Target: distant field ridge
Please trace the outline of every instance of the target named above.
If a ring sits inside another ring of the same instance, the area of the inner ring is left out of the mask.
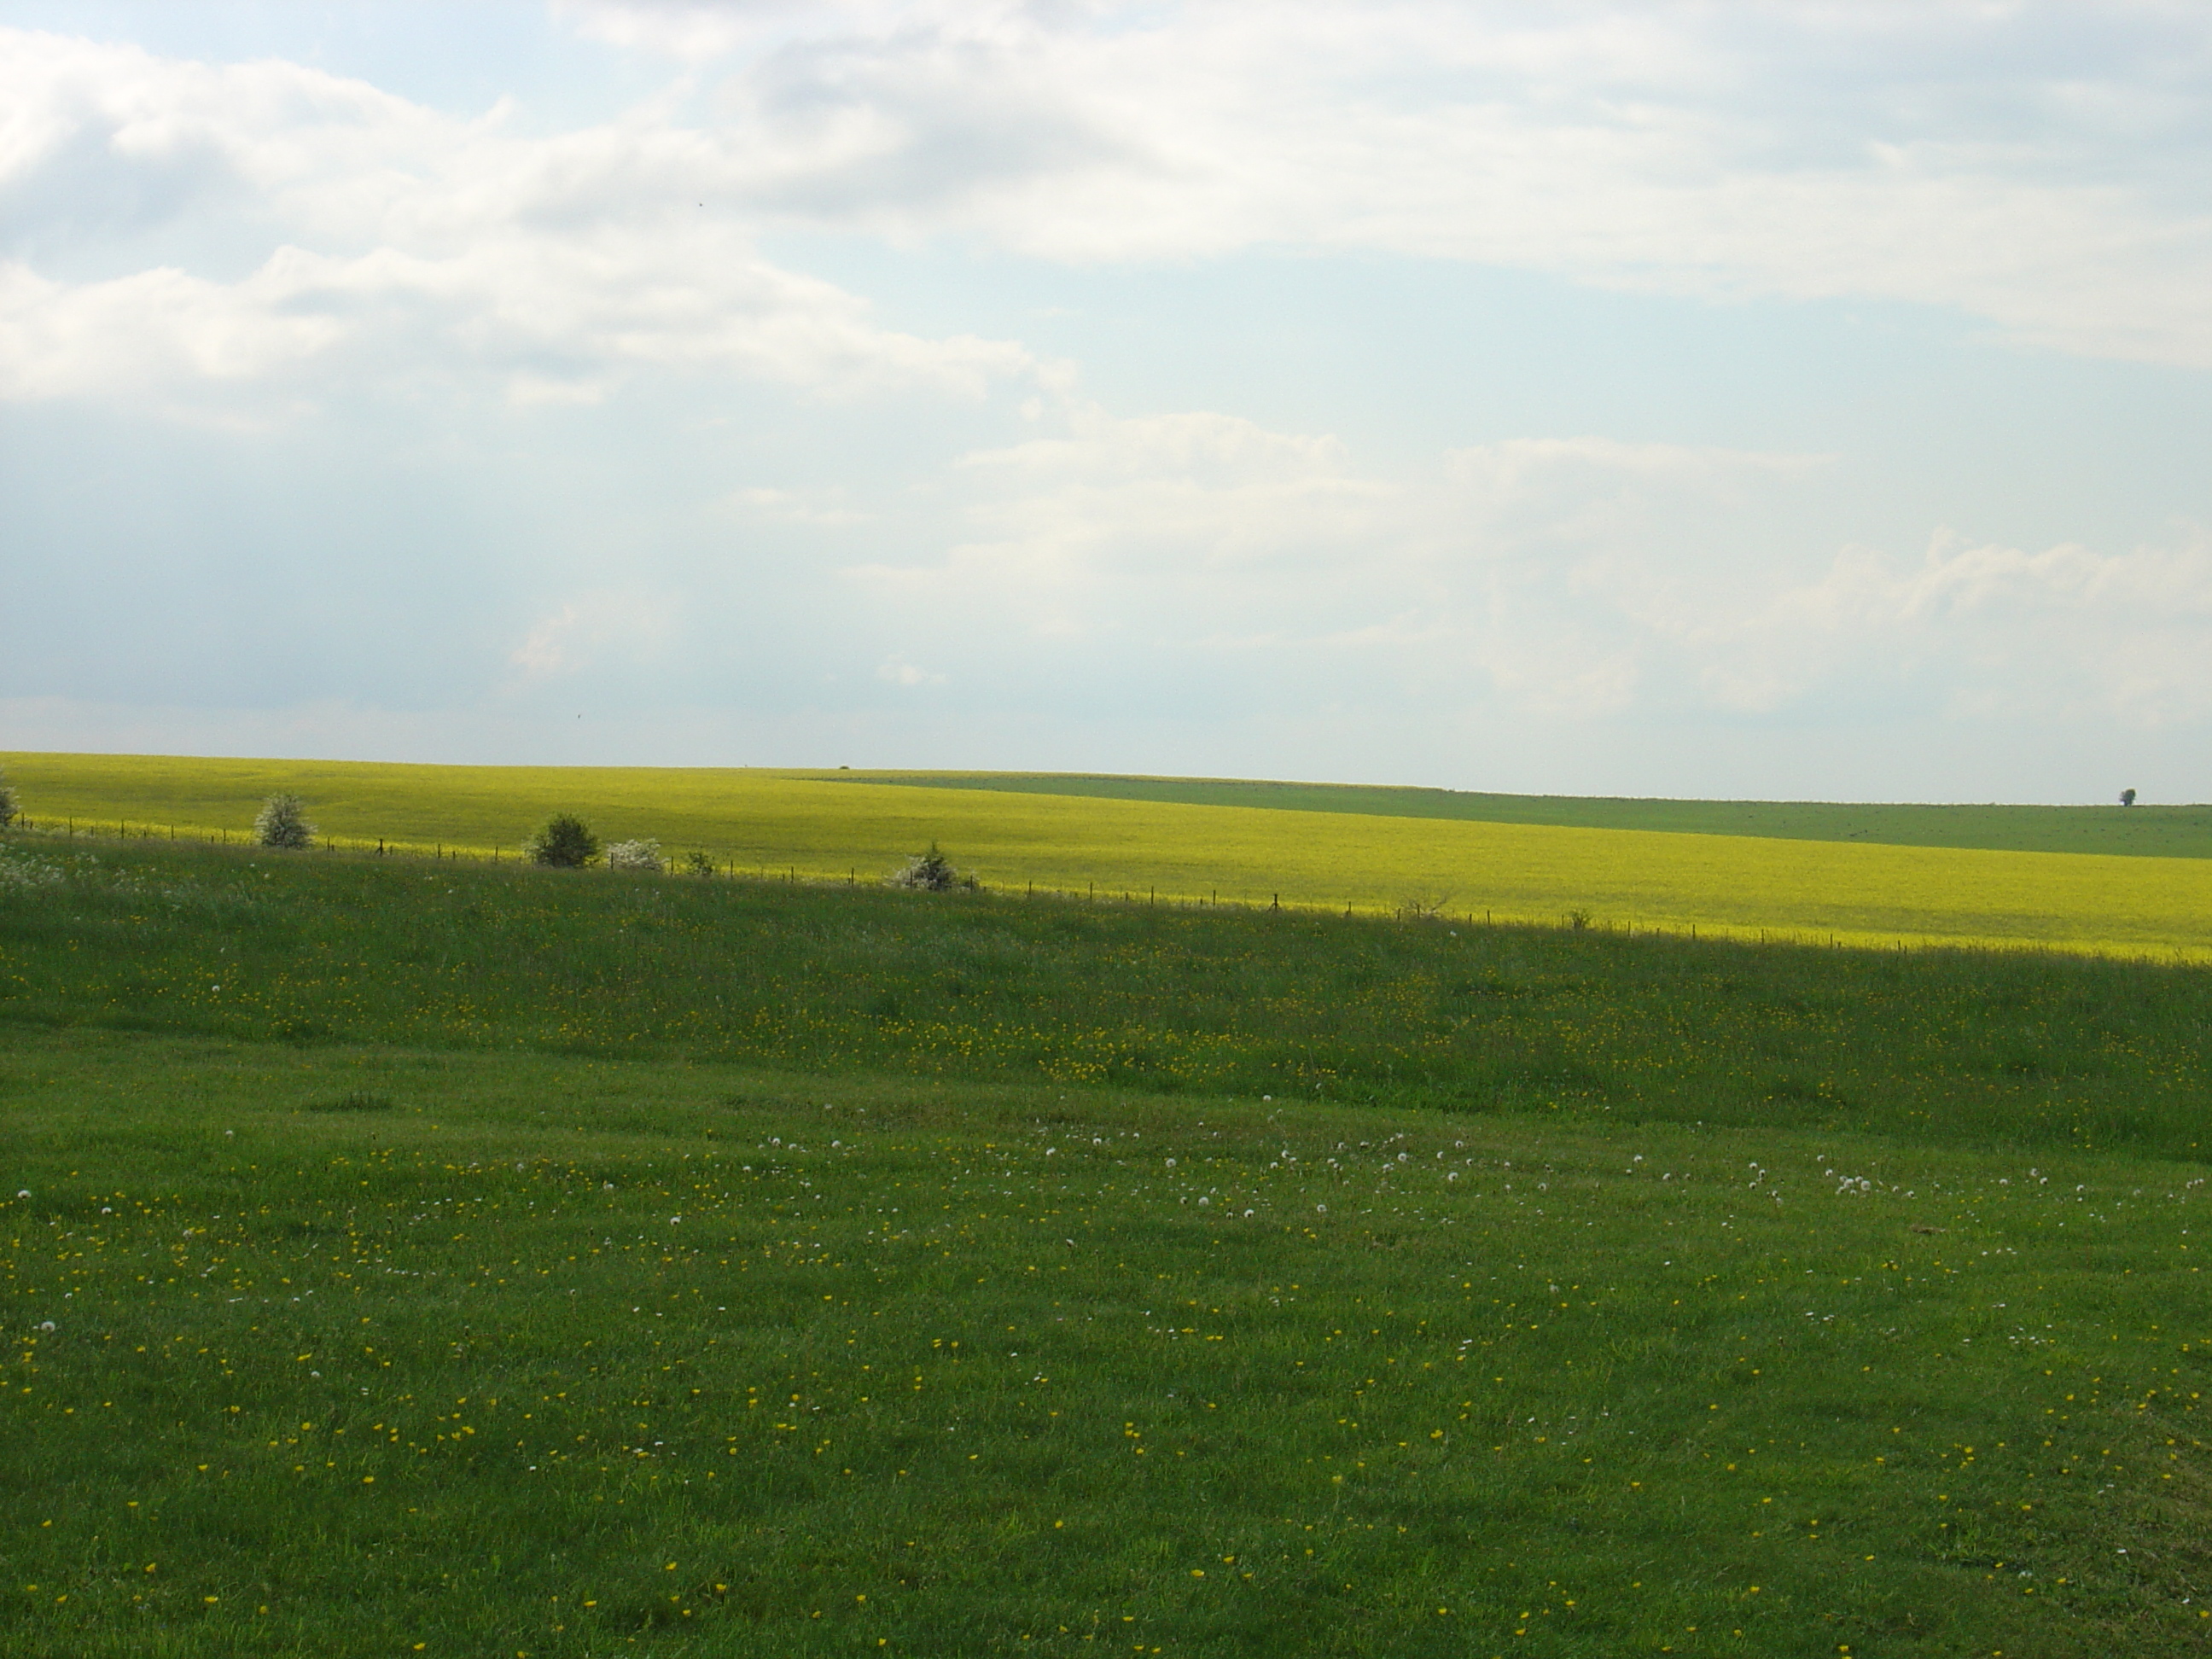
[[[2084,805],[1818,802],[1530,795],[1412,787],[1082,774],[850,772],[827,775],[866,783],[1462,821],[1997,850],[2091,853],[2141,856],[2212,858],[2212,805]]]

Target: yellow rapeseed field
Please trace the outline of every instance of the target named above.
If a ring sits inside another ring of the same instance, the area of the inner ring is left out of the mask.
[[[1920,848],[1404,818],[870,784],[868,773],[784,770],[421,766],[375,763],[21,754],[0,757],[34,825],[242,835],[266,793],[298,792],[323,831],[341,843],[513,855],[527,832],[553,810],[576,811],[607,838],[654,837],[672,854],[702,849],[726,870],[872,882],[933,841],[994,888],[1072,892],[1119,902],[1213,902],[1376,911],[1439,904],[1448,915],[1559,924],[1578,911],[1595,927],[1790,937],[1852,945],[1974,944],[2212,961],[2212,860]]]

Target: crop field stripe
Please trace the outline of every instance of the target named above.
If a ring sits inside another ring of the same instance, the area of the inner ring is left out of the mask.
[[[937,787],[1409,817],[1914,846],[2212,859],[2212,805],[2061,805],[1722,800],[1519,795],[1422,787],[1245,780],[1058,774],[922,772],[842,772],[834,778],[864,784]]]
[[[282,788],[302,793],[325,833],[354,847],[386,844],[506,855],[552,810],[581,811],[610,839],[651,836],[672,852],[700,848],[732,872],[871,881],[932,841],[993,887],[1177,903],[1210,902],[1374,913],[1433,905],[1449,915],[1559,923],[1578,911],[1596,926],[1891,948],[1900,944],[2049,950],[2183,961],[2212,960],[2212,860],[1882,845],[1431,819],[926,787],[858,788],[812,774],[759,770],[434,767],[349,763],[26,756],[7,761],[33,823],[46,828],[79,815],[96,824],[241,834],[264,795]]]

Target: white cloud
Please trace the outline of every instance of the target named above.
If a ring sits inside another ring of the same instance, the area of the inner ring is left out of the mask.
[[[665,596],[616,589],[582,593],[535,622],[509,659],[526,684],[572,675],[614,658],[632,662],[650,662],[665,656],[677,631],[678,605]]]
[[[648,52],[684,62],[704,62],[822,24],[831,18],[848,22],[895,18],[902,9],[896,3],[868,3],[868,0],[739,0],[735,3],[718,3],[712,0],[552,0],[554,15],[567,20],[581,37],[622,47]]]
[[[2100,8],[2094,22],[2053,5],[1591,5],[1546,13],[1513,5],[628,4],[593,0],[566,11],[581,33],[728,70],[703,106],[687,76],[617,119],[532,138],[507,106],[459,119],[359,82],[281,60],[214,65],[51,34],[0,30],[0,204],[16,253],[0,267],[0,397],[210,398],[235,410],[273,384],[269,416],[348,382],[489,375],[519,401],[591,400],[630,377],[730,374],[823,392],[918,385],[960,398],[1042,370],[1016,343],[886,331],[860,297],[763,259],[753,239],[775,226],[966,237],[1060,261],[1190,260],[1255,247],[1370,250],[1553,271],[1589,283],[1704,295],[1894,300],[1963,310],[2024,341],[2086,353],[2212,366],[2212,206],[2203,110],[2212,106],[2212,15],[2144,3]]]
[[[2201,538],[2112,554],[2066,544],[2036,553],[2000,545],[1971,544],[1948,533],[1938,536],[1917,563],[1861,547],[1844,548],[1817,580],[1790,588],[1765,604],[1685,626],[1679,617],[1661,623],[1696,654],[1710,695],[1723,707],[1760,713],[1811,697],[1850,702],[1855,690],[1881,696],[1907,684],[1960,715],[2008,721],[2099,719],[2148,729],[2212,719],[2212,547]]]
[[[2084,11],[2059,3],[1689,4],[1340,3],[854,6],[811,10],[604,2],[582,9],[597,37],[692,54],[743,53],[722,94],[732,190],[763,215],[913,237],[950,232],[1068,262],[1193,258],[1256,246],[1379,250],[1558,272],[1593,283],[1710,295],[1872,299],[1947,307],[1985,318],[2018,339],[2095,355],[2212,365],[2212,324],[2197,298],[2212,280],[2212,198],[2203,163],[2212,91],[2212,13],[2142,0]]]
[[[822,528],[846,528],[875,522],[876,514],[844,507],[823,504],[798,492],[756,486],[735,492],[729,499],[730,505],[745,514],[778,522]]]
[[[322,356],[346,336],[347,325],[338,316],[294,309],[287,303],[311,288],[307,258],[286,249],[245,283],[212,283],[173,268],[160,268],[102,283],[71,286],[42,278],[20,262],[0,263],[0,396],[25,400],[83,393],[131,396],[181,380],[219,382],[261,380]]]
[[[923,669],[901,658],[892,657],[880,664],[876,672],[878,679],[896,686],[910,689],[946,684],[947,676]]]
[[[1861,547],[1818,556],[1777,541],[1774,529],[1827,474],[1824,459],[1590,439],[1515,441],[1455,452],[1424,474],[1364,474],[1337,444],[1207,412],[1125,420],[1078,408],[1062,434],[966,459],[970,532],[932,561],[854,566],[848,580],[885,617],[962,660],[1077,677],[1091,660],[1155,661],[1164,690],[1218,678],[1304,705],[1440,712],[1488,705],[1568,722],[1670,709],[1677,718],[1860,714],[1905,703],[1972,720],[2102,719],[2141,729],[2212,716],[2212,550],[2199,540],[2113,555],[2069,544],[2038,553],[1941,538],[1917,564]]]
[[[1390,486],[1352,475],[1334,441],[1269,432],[1246,420],[1204,411],[1118,420],[1090,405],[1069,411],[1064,434],[966,456],[958,467],[970,532],[933,564],[866,564],[848,573],[856,586],[890,606],[934,613],[956,632],[988,623],[1033,640],[1086,641],[1156,637],[1182,618],[1202,618],[1209,633],[1235,617],[1229,632],[1263,632],[1285,605],[1297,607],[1315,582],[1331,580],[1341,548],[1394,507]]]
[[[1423,476],[1395,478],[1361,472],[1334,439],[1277,433],[1210,411],[1124,419],[1078,406],[1061,434],[965,458],[969,534],[933,562],[859,565],[848,573],[856,589],[910,626],[930,625],[965,653],[989,658],[1005,648],[1081,658],[1133,649],[1167,653],[1188,673],[1232,666],[1238,674],[1304,676],[1307,697],[1321,686],[1375,702],[1413,696],[1491,699],[1551,714],[1591,715],[1625,708],[1639,682],[1639,639],[1601,593],[1609,563],[1632,558],[1685,513],[1723,517],[1761,483],[1801,477],[1814,463],[1800,458],[1586,440],[1513,442],[1455,453]]]
[[[272,385],[279,401],[365,381],[406,384],[483,374],[522,401],[592,399],[634,374],[732,374],[828,393],[913,385],[964,398],[1033,368],[1019,346],[969,337],[929,340],[880,328],[862,299],[761,258],[744,227],[698,205],[729,166],[715,145],[652,107],[627,120],[539,141],[507,136],[498,117],[459,122],[322,71],[277,62],[221,67],[156,58],[136,49],[0,30],[0,205],[15,204],[20,236],[53,246],[146,228],[100,222],[111,202],[154,195],[143,216],[220,228],[226,247],[253,250],[243,275],[216,276],[170,264],[64,279],[21,257],[0,265],[0,396],[20,399],[72,396],[193,402],[229,386],[234,407]]]

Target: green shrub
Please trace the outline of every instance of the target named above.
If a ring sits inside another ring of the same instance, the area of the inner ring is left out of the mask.
[[[269,796],[252,825],[256,840],[262,847],[298,850],[312,846],[316,827],[307,819],[303,802],[297,795],[281,793]]]
[[[569,813],[557,813],[545,822],[525,843],[526,855],[534,863],[550,867],[580,868],[596,861],[602,852],[600,841],[583,820]]]
[[[0,831],[7,830],[20,811],[19,799],[15,791],[6,784],[4,773],[0,773]]]
[[[716,873],[716,867],[713,858],[704,851],[694,850],[686,856],[685,867],[690,873],[702,878],[713,878]]]

